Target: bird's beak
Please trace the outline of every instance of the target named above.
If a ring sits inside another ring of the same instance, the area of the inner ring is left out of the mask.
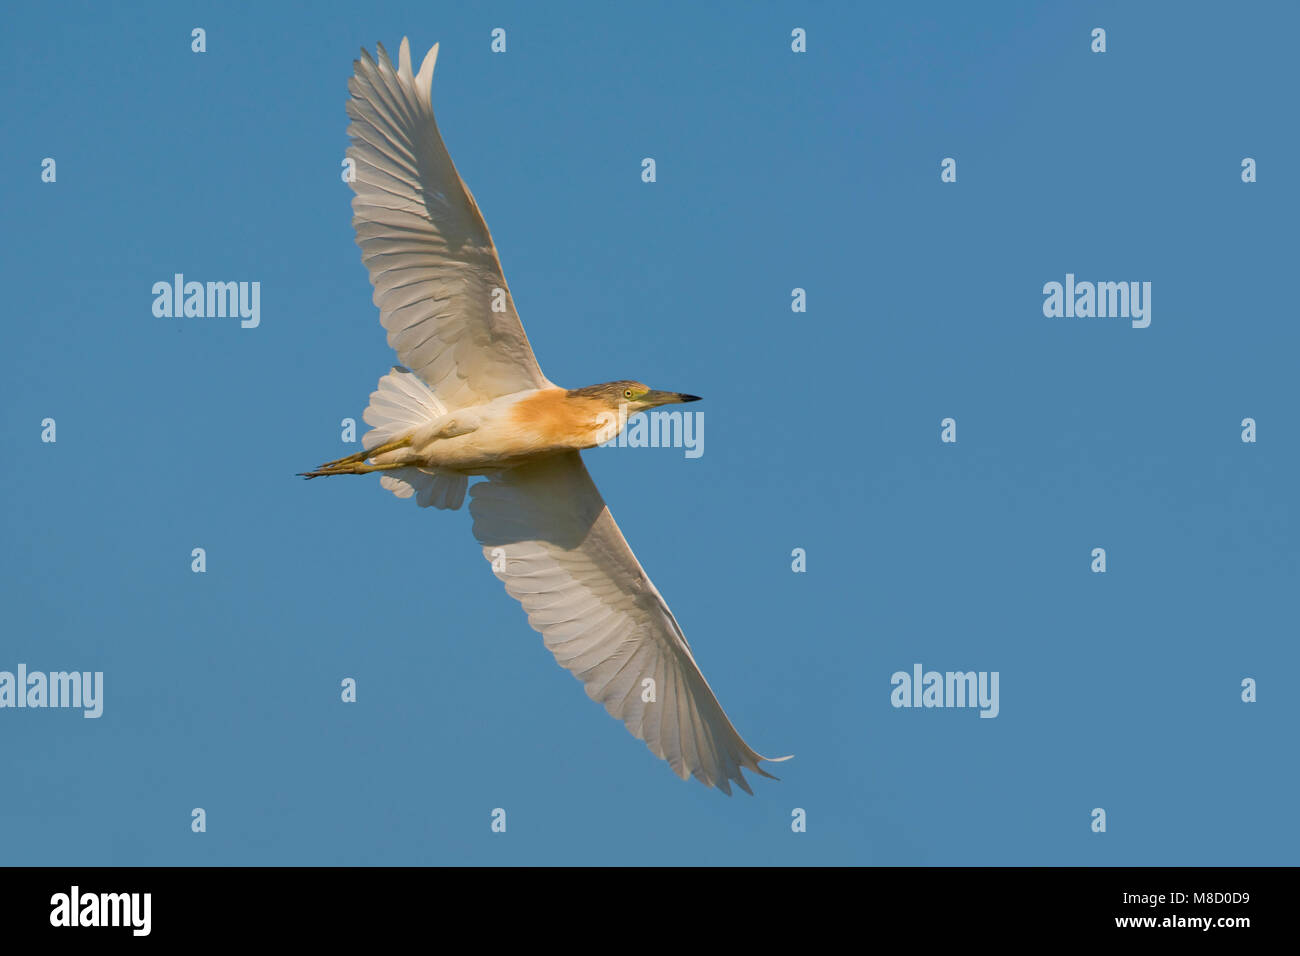
[[[668,391],[650,390],[639,400],[649,407],[655,407],[670,404],[692,402],[700,400],[699,396]]]

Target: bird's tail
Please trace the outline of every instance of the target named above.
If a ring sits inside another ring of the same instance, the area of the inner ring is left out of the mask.
[[[410,369],[395,365],[392,371],[379,380],[377,390],[370,395],[370,403],[362,417],[373,428],[362,437],[363,447],[368,450],[398,439],[446,413],[447,409],[431,390]],[[422,467],[410,466],[383,472],[380,484],[400,498],[416,497],[418,506],[457,510],[463,504],[468,482],[465,476]]]

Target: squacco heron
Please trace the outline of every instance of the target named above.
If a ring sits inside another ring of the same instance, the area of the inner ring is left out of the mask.
[[[559,662],[585,684],[585,690],[684,779],[691,776],[730,795],[731,782],[752,793],[741,769],[772,776],[732,725],[702,674],[677,621],[633,554],[583,464],[580,452],[614,438],[632,413],[697,397],[653,388],[632,380],[571,389],[556,386],[542,374],[514,307],[493,242],[475,200],[456,171],[436,125],[431,104],[431,83],[438,47],[430,49],[417,75],[412,73],[408,41],[403,39],[396,68],[380,44],[376,61],[364,49],[348,85],[354,225],[388,339],[402,363],[381,379],[363,418],[374,428],[363,436],[364,450],[304,473],[307,478],[380,472],[382,486],[425,507],[460,508],[471,476],[487,476],[470,489],[473,530],[489,562]]]

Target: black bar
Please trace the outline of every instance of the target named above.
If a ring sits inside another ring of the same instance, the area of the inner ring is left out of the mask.
[[[1297,871],[1289,868],[930,868],[623,869],[259,868],[0,868],[0,922],[8,944],[25,939],[94,945],[111,937],[179,942],[255,941],[268,929],[323,943],[373,942],[416,931],[451,944],[452,932],[477,928],[497,935],[516,928],[549,938],[591,939],[599,926],[654,947],[679,938],[702,920],[721,936],[737,926],[815,929],[818,937],[840,926],[869,942],[874,930],[905,933],[926,944],[945,939],[977,941],[1132,937],[1142,943],[1207,939],[1221,945],[1287,931]],[[119,926],[52,925],[99,919]],[[148,934],[144,930],[144,894],[148,894]]]

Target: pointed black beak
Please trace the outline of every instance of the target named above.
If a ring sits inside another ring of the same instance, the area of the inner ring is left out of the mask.
[[[692,402],[701,400],[699,396],[667,391],[652,390],[641,397],[641,401],[656,406],[670,404]]]

